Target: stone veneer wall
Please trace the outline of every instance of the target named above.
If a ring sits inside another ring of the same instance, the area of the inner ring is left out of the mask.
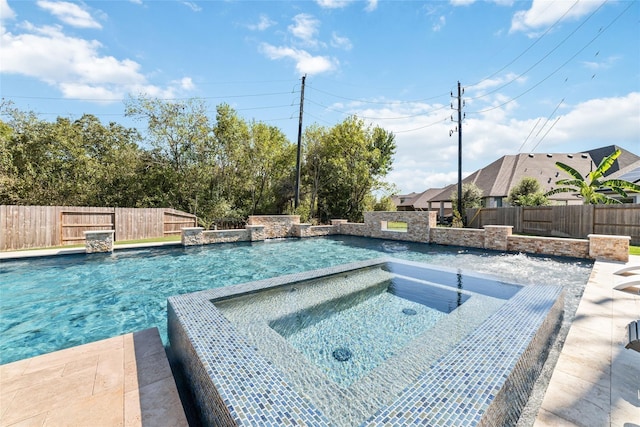
[[[300,224],[300,215],[266,215],[264,216],[249,216],[247,224],[250,225],[260,225],[264,227],[265,238],[269,239],[273,238],[296,237],[294,234],[294,224]]]
[[[333,225],[317,226],[313,226],[310,224],[293,224],[293,235],[296,237],[315,237],[331,235],[337,234],[338,227]]]
[[[226,243],[246,241],[250,241],[250,233],[248,229],[239,229],[237,230],[215,230],[203,231],[203,244]]]
[[[619,261],[628,262],[629,256],[629,246],[631,238],[630,236],[621,236],[601,235],[589,234],[589,257],[595,259],[601,259]]]
[[[87,254],[94,253],[102,253],[113,252],[114,238],[115,230],[102,230],[100,231],[88,231],[84,232],[85,236],[85,250]]]
[[[455,228],[433,227],[430,232],[431,243],[446,245],[480,248],[485,248],[485,239],[484,230],[472,229]]]
[[[512,235],[512,226],[488,225],[481,229],[435,227],[436,212],[417,212],[365,212],[365,223],[350,223],[345,220],[332,220],[332,225],[322,226],[312,226],[308,224],[301,224],[299,216],[251,216],[245,230],[227,230],[205,231],[200,227],[183,228],[182,241],[184,246],[243,241],[259,241],[268,238],[295,237],[311,237],[338,234],[459,246],[479,248],[502,251],[519,252],[581,258],[600,259],[628,262],[630,236],[589,235],[589,240]],[[384,222],[406,222],[408,231],[392,231],[384,228]],[[87,239],[87,251],[109,251],[90,248]]]
[[[589,258],[589,241],[582,239],[553,238],[532,236],[519,236],[510,235],[507,241],[507,251],[540,254],[545,254],[559,256],[582,258]]]
[[[429,229],[436,227],[436,212],[420,211],[400,211],[394,212],[374,211],[374,212],[364,212],[364,221],[367,237],[419,242],[429,242],[430,238]],[[407,232],[401,231],[383,229],[383,222],[403,222],[407,224]]]

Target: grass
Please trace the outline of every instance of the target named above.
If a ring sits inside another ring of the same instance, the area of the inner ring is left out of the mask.
[[[118,241],[114,242],[114,245],[130,244],[147,243],[151,243],[174,242],[178,242],[182,239],[180,235],[171,235],[163,237],[156,238],[142,239],[122,241]]]
[[[388,230],[401,231],[407,231],[408,227],[407,223],[405,222],[388,221],[386,229]]]
[[[180,242],[182,236],[178,235],[172,235],[168,236],[155,238],[119,241],[114,242],[114,246],[122,245],[127,244],[150,243],[176,242]],[[55,249],[65,249],[84,248],[86,244],[77,244],[73,245],[65,245],[49,247],[27,248],[15,250],[18,251],[46,250]]]
[[[640,246],[631,246],[630,245],[629,250],[630,255],[640,255]]]

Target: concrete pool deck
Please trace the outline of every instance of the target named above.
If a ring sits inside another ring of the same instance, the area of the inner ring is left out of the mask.
[[[573,426],[594,427],[598,426],[637,427],[640,423],[640,353],[624,347],[628,341],[626,327],[629,322],[640,319],[640,295],[614,290],[615,286],[631,277],[614,273],[622,268],[629,266],[640,266],[640,256],[630,256],[629,263],[604,262],[599,260],[595,263],[547,389],[534,426],[538,427]],[[640,272],[636,276],[640,281]]]
[[[186,420],[157,330],[151,329],[80,346],[0,366],[0,426],[35,425],[82,425],[103,426],[120,425],[187,426]],[[640,320],[640,296],[612,289],[630,276],[613,274],[621,268],[634,265],[640,266],[640,256],[631,256],[628,263],[596,261],[533,426],[636,427],[640,425],[640,353],[626,349],[626,325],[633,320]],[[16,258],[15,253],[0,253],[0,259]],[[41,251],[43,256],[60,254],[60,250]],[[135,360],[139,362],[132,371],[130,361]]]
[[[188,427],[187,421],[167,358],[156,327],[142,331],[128,334],[5,364],[0,366],[0,426],[58,426],[62,425],[85,426],[145,426]]]

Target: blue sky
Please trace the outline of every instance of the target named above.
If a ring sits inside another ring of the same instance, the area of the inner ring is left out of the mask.
[[[346,0],[288,1],[93,1],[77,2],[48,0],[26,1],[0,0],[0,95],[22,110],[34,111],[40,118],[53,121],[58,115],[75,119],[86,113],[97,115],[105,124],[111,121],[143,129],[143,125],[124,116],[124,98],[141,94],[165,99],[204,98],[214,118],[216,105],[227,102],[244,118],[278,126],[294,144],[297,137],[301,77],[307,74],[303,126],[315,123],[329,128],[353,114],[395,133],[398,147],[393,170],[388,177],[404,193],[456,183],[458,140],[450,106],[459,80],[464,88],[463,171],[466,175],[506,154],[525,152],[577,152],[615,143],[640,155],[640,1],[507,1],[350,1]]]

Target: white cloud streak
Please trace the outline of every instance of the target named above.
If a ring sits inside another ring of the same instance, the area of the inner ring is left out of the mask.
[[[356,0],[316,0],[316,2],[321,8],[330,9],[339,9],[347,7],[350,3],[356,3]],[[378,0],[367,0],[366,5],[364,9],[367,12],[372,12],[376,10],[378,6]]]
[[[320,21],[308,14],[302,13],[293,17],[294,23],[288,26],[288,29],[291,34],[306,45],[312,46],[316,46],[318,43],[315,38],[319,32]]]
[[[456,126],[449,121],[449,106],[443,109],[441,104],[407,103],[381,109],[343,106],[339,108],[362,117],[385,117],[385,119],[365,119],[373,124],[395,133],[397,146],[393,170],[387,178],[401,189],[402,193],[420,192],[430,188],[438,188],[457,182],[457,133],[449,137],[449,130]],[[624,96],[588,100],[575,105],[565,105],[563,114],[551,117],[547,126],[541,133],[528,139],[523,152],[536,148],[535,152],[577,152],[615,143],[637,153],[640,131],[640,92],[632,92]],[[516,154],[536,123],[546,121],[547,117],[517,118],[518,105],[509,105],[479,116],[468,116],[463,126],[463,177],[503,156]],[[505,96],[498,93],[495,97],[495,103]],[[557,119],[561,120],[547,133],[549,128]]]
[[[262,14],[263,15],[260,15],[258,23],[248,25],[248,28],[253,31],[264,31],[273,26],[277,24],[276,22],[272,20],[266,15]]]
[[[10,8],[7,2],[7,0],[0,0],[0,22],[7,20],[14,19],[15,19],[16,16],[14,11]]]
[[[337,48],[339,48],[345,50],[351,50],[353,46],[349,38],[339,36],[335,31],[332,35],[331,46]]]
[[[76,98],[107,101],[121,100],[129,93],[145,93],[151,96],[170,98],[183,91],[193,89],[193,84],[189,78],[174,82],[164,88],[150,84],[142,72],[140,64],[130,59],[118,59],[100,52],[104,47],[99,41],[83,39],[66,35],[60,26],[48,26],[38,27],[23,22],[24,33],[14,34],[3,29],[0,35],[0,43],[2,47],[2,73],[16,74],[32,77],[58,89],[65,98]]]
[[[91,28],[100,29],[102,28],[101,24],[94,19],[88,11],[82,8],[78,4],[68,2],[60,1],[38,0],[37,5],[41,8],[48,11],[53,15],[56,16],[59,20],[68,25],[79,28]]]
[[[589,1],[574,2],[541,0],[533,0],[530,9],[516,12],[513,17],[510,32],[535,32],[545,28],[554,23],[564,16],[563,20],[567,20],[578,19],[590,13],[600,7],[601,2]]]
[[[324,56],[314,56],[305,50],[288,47],[279,47],[271,45],[267,43],[263,43],[260,47],[261,52],[269,58],[275,60],[287,58],[292,59],[295,63],[296,69],[298,73],[309,74],[315,75],[334,70],[338,65],[335,59]]]

